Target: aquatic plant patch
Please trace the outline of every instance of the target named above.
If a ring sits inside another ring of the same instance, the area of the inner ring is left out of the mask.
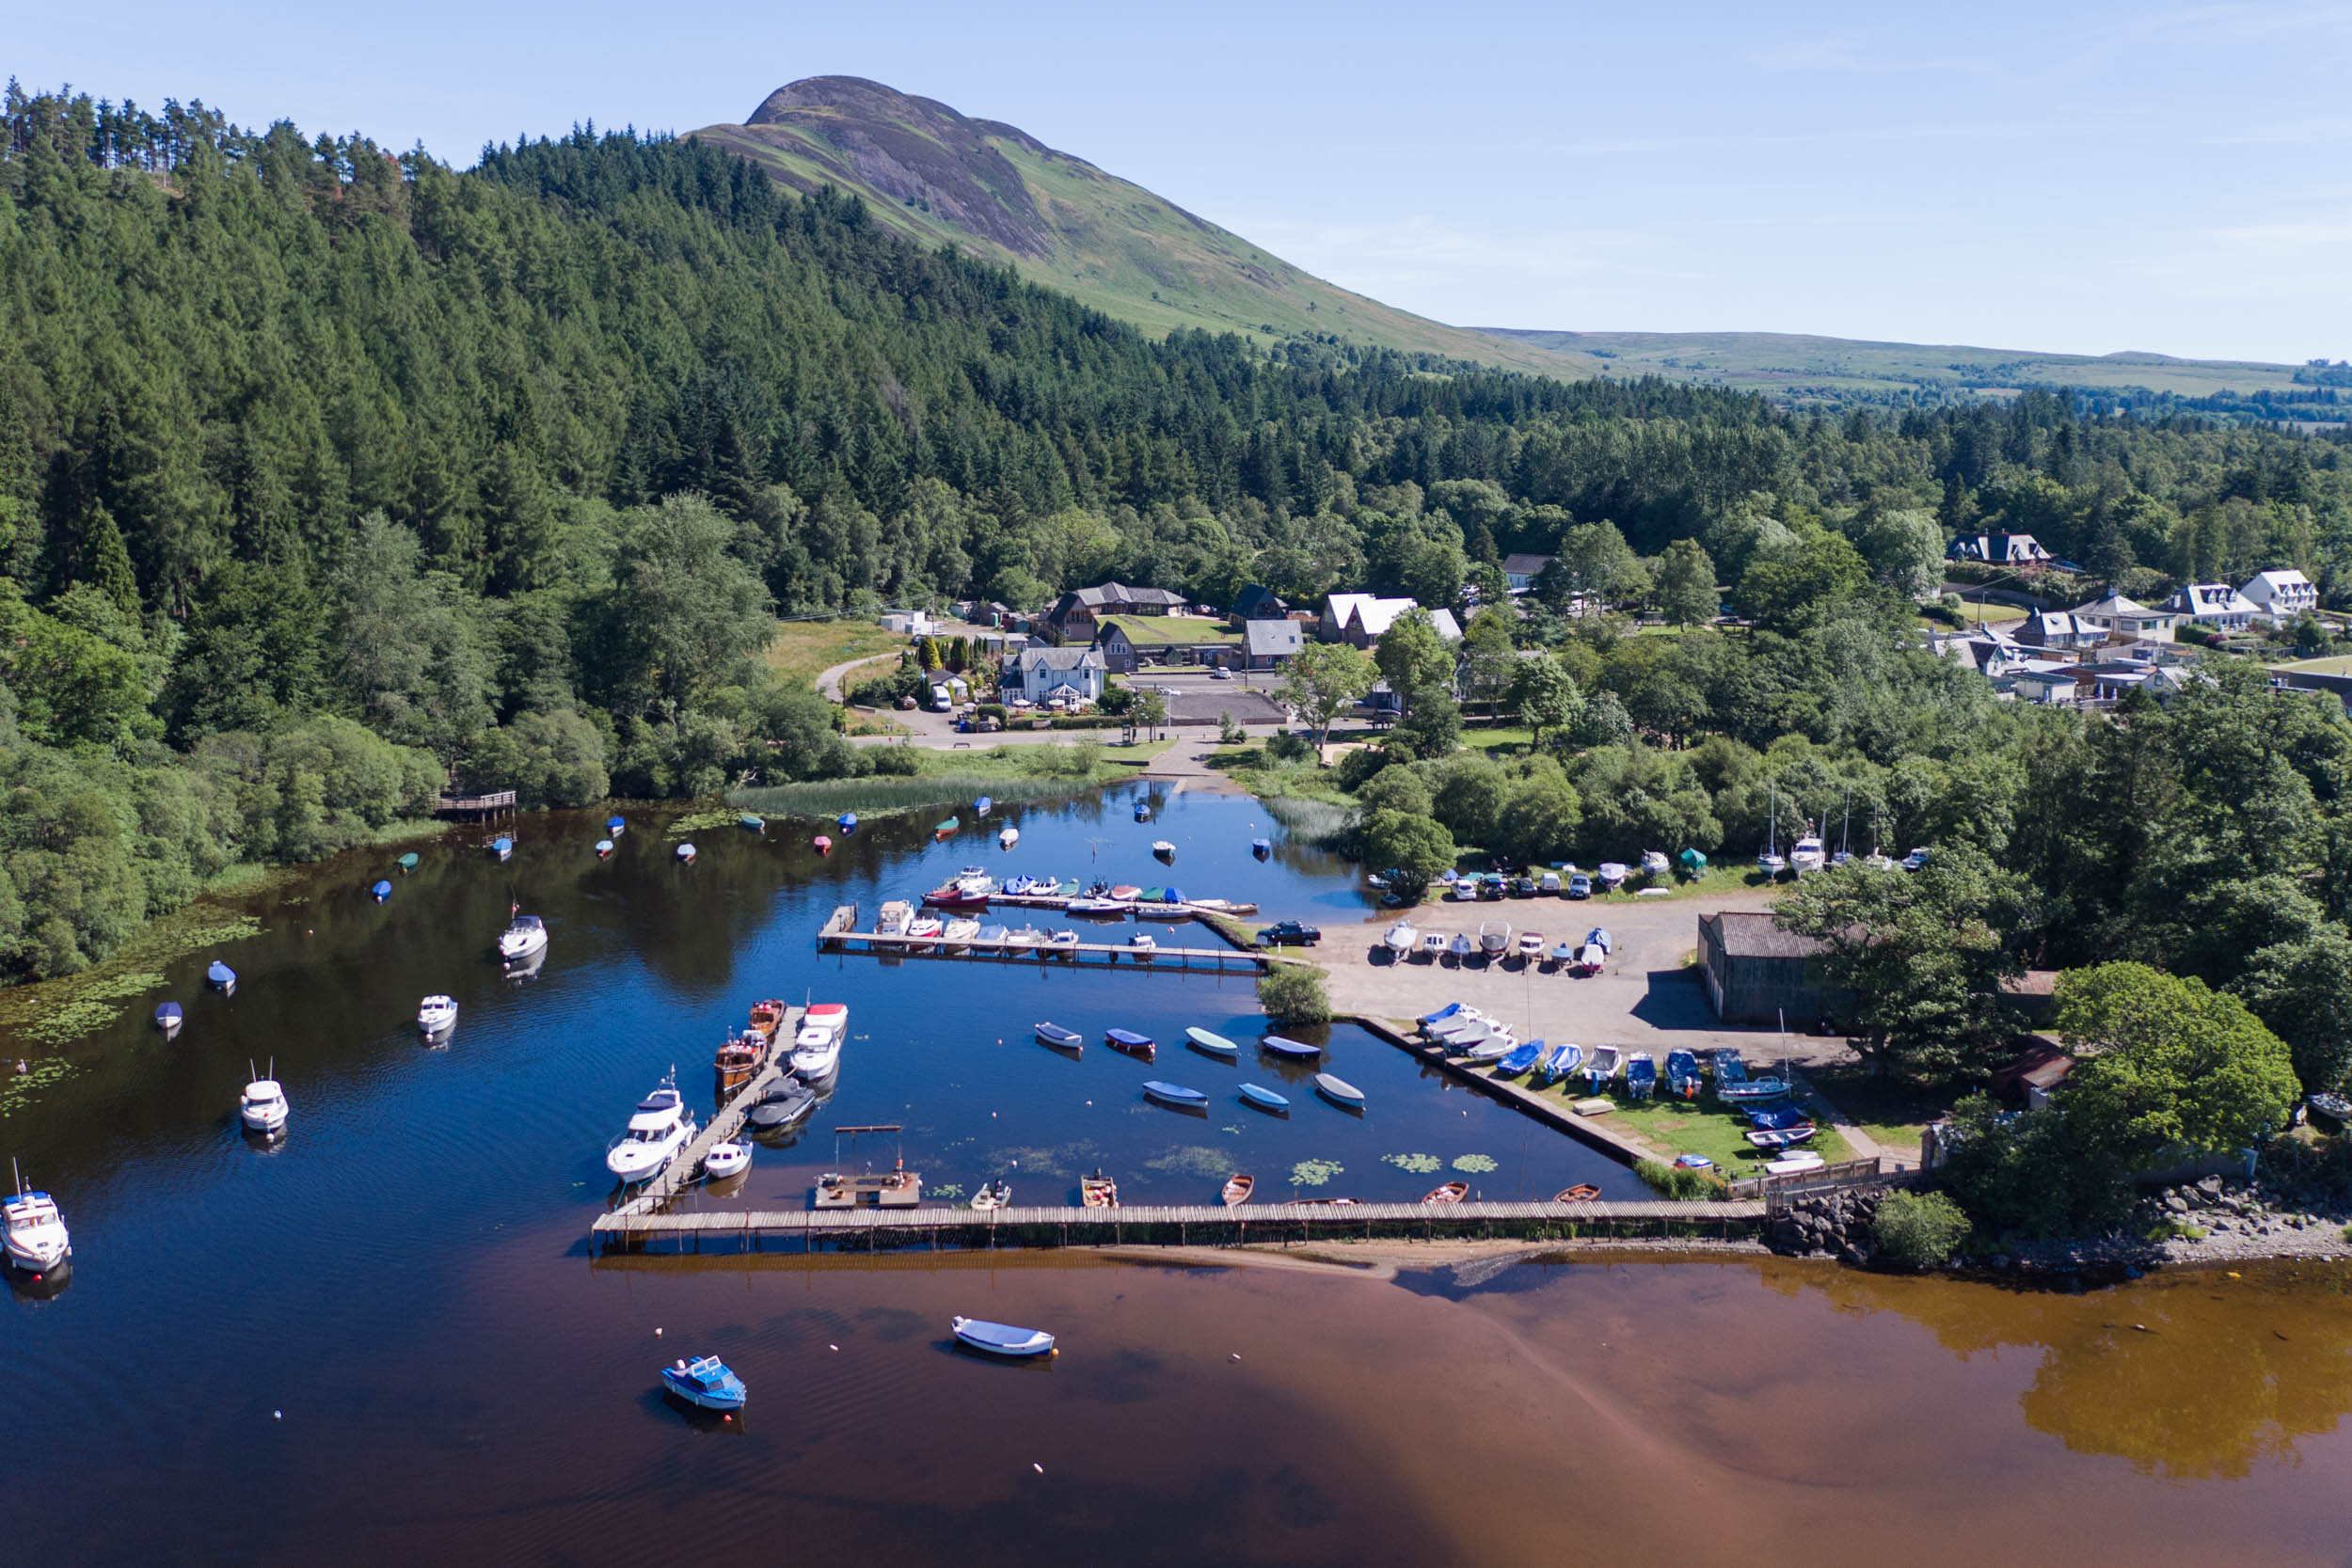
[[[1442,1163],[1437,1156],[1421,1153],[1391,1154],[1383,1156],[1384,1162],[1414,1174],[1432,1174],[1440,1168]]]
[[[1198,1146],[1175,1147],[1145,1162],[1146,1167],[1164,1174],[1206,1179],[1221,1180],[1232,1172],[1232,1156],[1228,1150]]]
[[[57,1082],[72,1072],[72,1066],[62,1058],[48,1058],[30,1062],[26,1072],[22,1074],[11,1072],[0,1078],[0,1119],[5,1119],[29,1101],[36,1091]]]
[[[1489,1156],[1472,1153],[1458,1157],[1452,1162],[1454,1169],[1466,1173],[1490,1173],[1498,1168],[1498,1163]]]
[[[1309,1160],[1294,1164],[1291,1175],[1292,1184],[1301,1186],[1322,1186],[1344,1170],[1343,1164],[1333,1161]]]

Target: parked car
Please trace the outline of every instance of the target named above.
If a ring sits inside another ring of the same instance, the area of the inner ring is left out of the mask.
[[[1217,667],[1212,671],[1211,679],[1228,682],[1234,678],[1231,670],[1223,667]]]
[[[1908,872],[1915,872],[1923,868],[1930,861],[1931,851],[1928,847],[1915,847],[1899,863],[1901,869]]]
[[[1322,935],[1320,929],[1295,920],[1284,920],[1264,927],[1259,934],[1257,940],[1259,945],[1268,947],[1284,944],[1314,945],[1319,942]]]
[[[1577,900],[1588,899],[1592,894],[1592,883],[1590,876],[1582,872],[1576,872],[1568,878],[1565,895],[1567,898]]]

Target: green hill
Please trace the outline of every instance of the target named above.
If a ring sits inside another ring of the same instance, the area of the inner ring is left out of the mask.
[[[1158,334],[1184,327],[1288,337],[1327,335],[1345,342],[1439,355],[1570,378],[1594,374],[1602,362],[1581,352],[1444,325],[1336,287],[1144,189],[1000,122],[969,119],[947,105],[855,77],[825,76],[796,82],[772,92],[742,124],[713,125],[692,135],[751,157],[778,181],[803,193],[829,182],[862,196],[883,226],[926,245],[955,244],[989,260],[1012,264],[1027,278]]]

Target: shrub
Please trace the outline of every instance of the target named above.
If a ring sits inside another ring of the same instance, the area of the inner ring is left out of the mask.
[[[1221,711],[1218,720],[1220,743],[1231,746],[1245,744],[1248,737],[1246,728],[1234,720],[1230,711]]]
[[[1332,1016],[1322,970],[1309,965],[1282,963],[1273,965],[1259,979],[1257,988],[1260,1003],[1273,1022],[1286,1025],[1327,1022]]]
[[[1306,736],[1284,731],[1269,736],[1263,745],[1269,760],[1285,765],[1303,764],[1316,757],[1316,749],[1311,741]]]
[[[1135,703],[1136,693],[1132,687],[1106,685],[1096,705],[1102,714],[1119,716],[1125,715]]]
[[[1636,1163],[1635,1173],[1657,1192],[1670,1199],[1677,1201],[1700,1201],[1720,1197],[1721,1190],[1717,1180],[1708,1171],[1681,1167],[1652,1160],[1643,1160]]]
[[[1972,1227],[1967,1215],[1951,1199],[1939,1193],[1915,1194],[1893,1191],[1881,1199],[1873,1220],[1873,1236],[1881,1258],[1917,1270],[1947,1264]]]
[[[921,771],[920,758],[913,748],[904,746],[882,746],[865,750],[863,755],[871,761],[873,773],[887,776],[914,776]]]
[[[1352,750],[1342,756],[1333,768],[1335,780],[1343,790],[1353,792],[1399,758],[1382,748],[1367,746]]]

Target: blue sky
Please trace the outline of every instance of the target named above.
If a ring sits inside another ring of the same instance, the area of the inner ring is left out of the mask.
[[[330,8],[271,2],[211,9],[118,0],[100,24],[70,7],[17,8],[0,62],[28,86],[72,85],[107,97],[203,99],[244,123],[290,117],[307,130],[354,130],[468,165],[485,140],[562,131],[576,120],[677,129],[739,119],[772,87],[806,74],[862,74],[1011,124],[1150,188],[1348,288],[1455,324],[1581,329],[1765,330],[2087,353],[2137,349],[2224,358],[2352,357],[2351,4],[1983,4],[1906,18],[1882,4],[1506,5],[758,5],[719,0],[675,9],[599,1]]]

